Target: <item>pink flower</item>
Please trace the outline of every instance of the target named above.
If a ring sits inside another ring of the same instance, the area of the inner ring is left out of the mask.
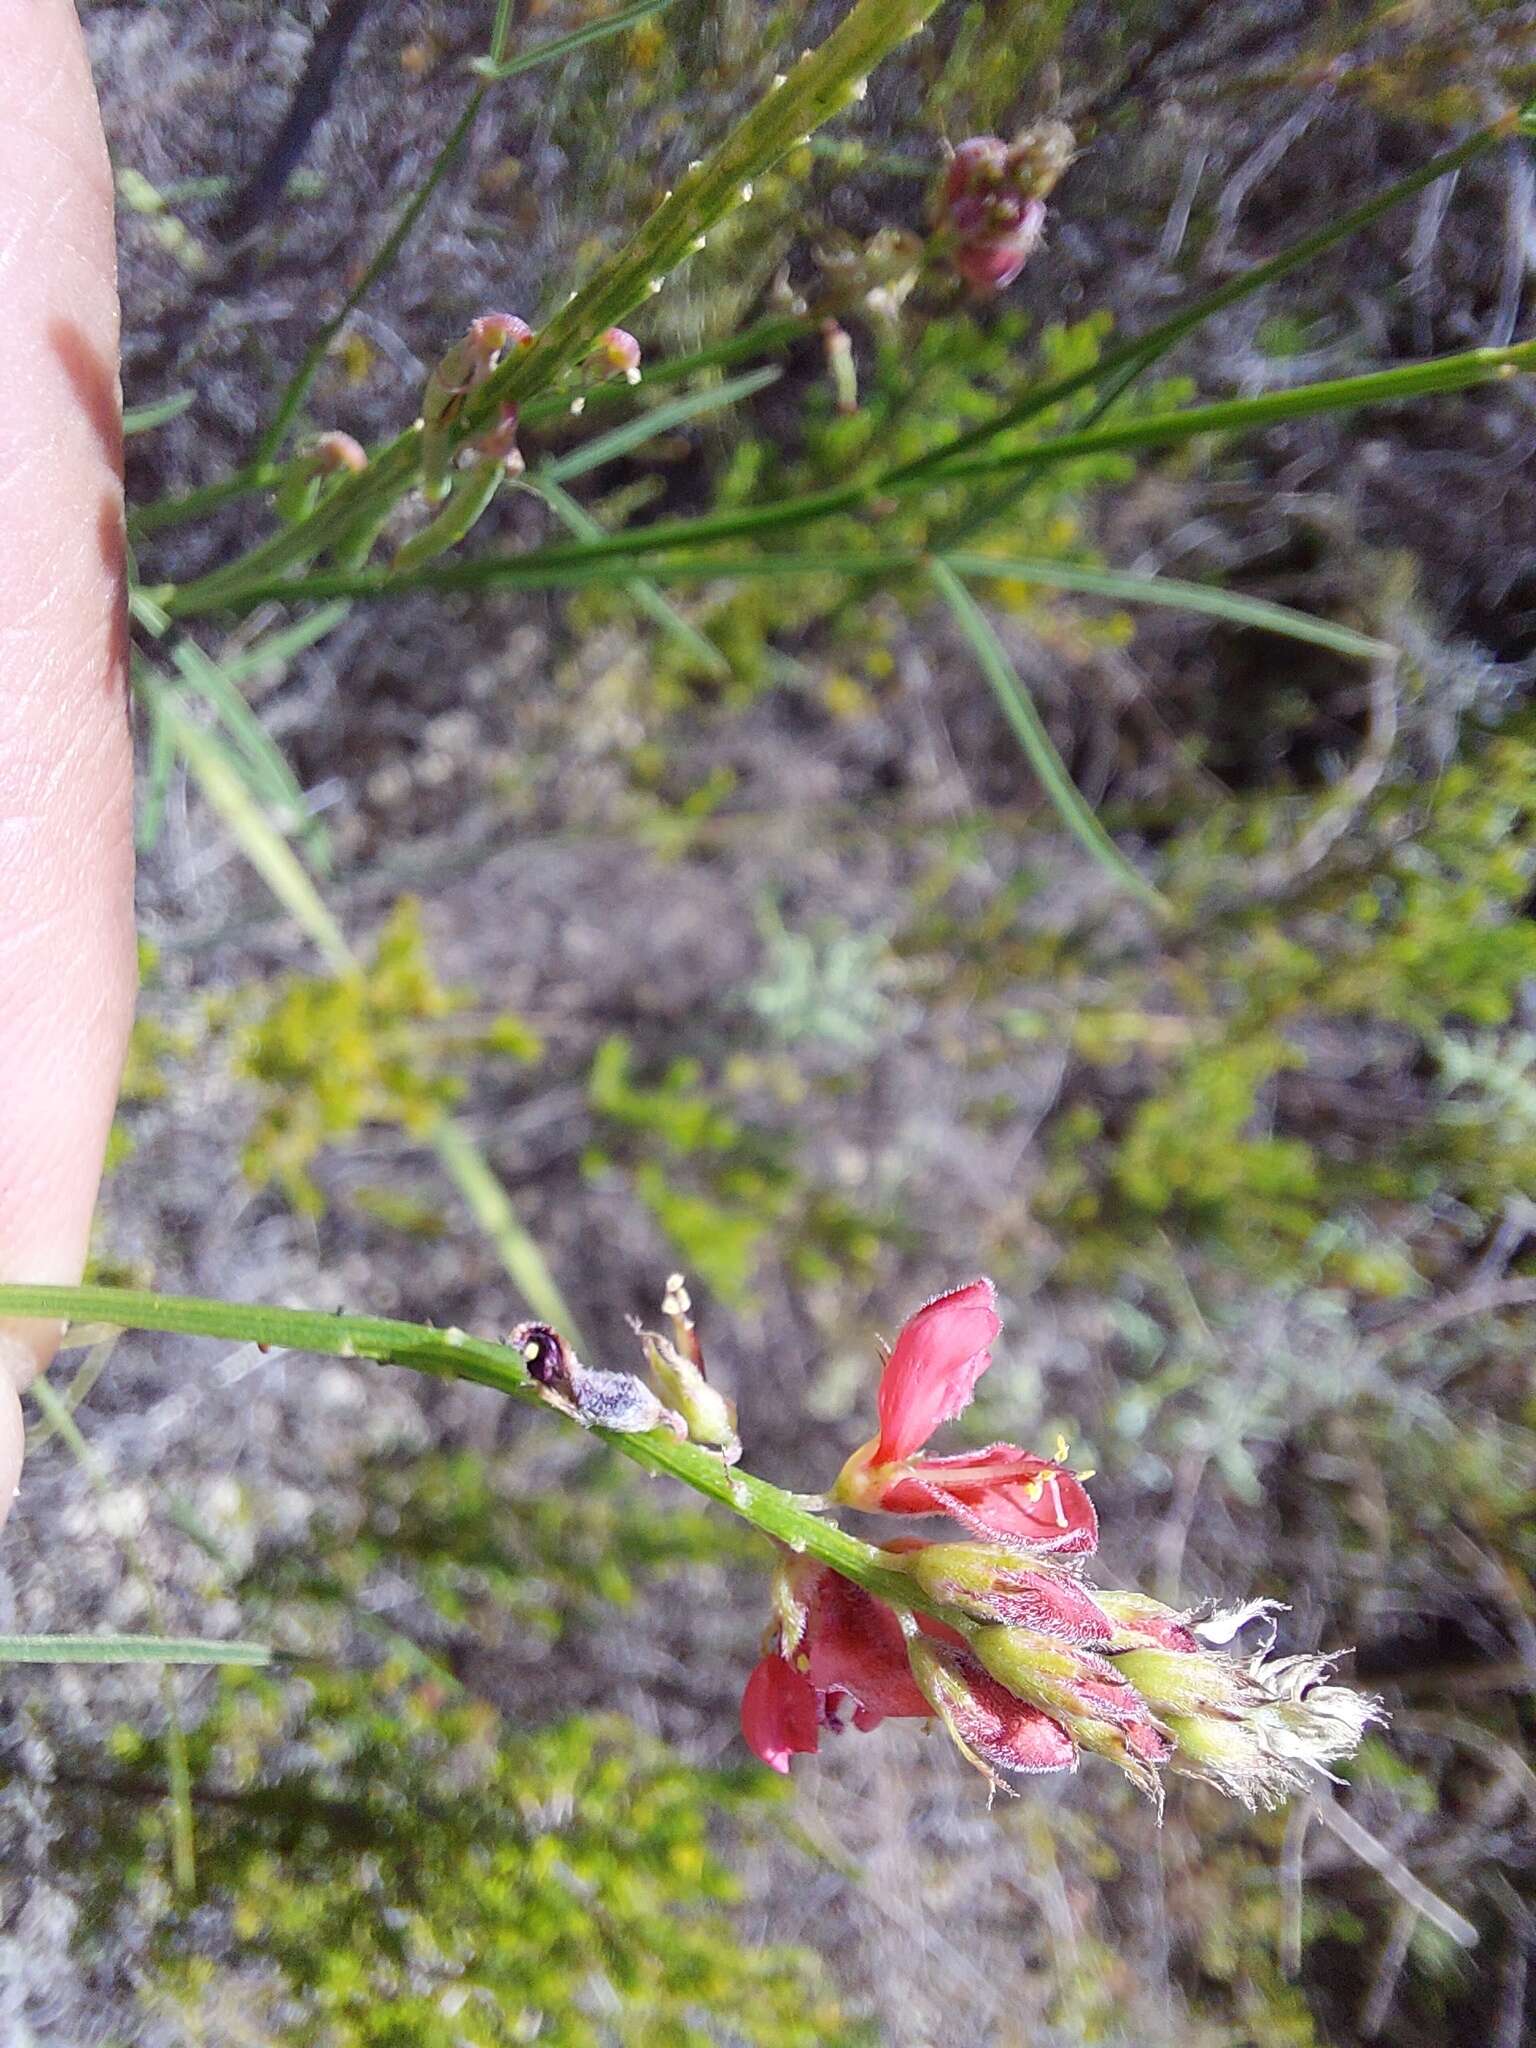
[[[906,1322],[885,1364],[877,1397],[880,1431],[847,1461],[831,1497],[852,1508],[914,1514],[947,1513],[976,1535],[1009,1540],[1059,1555],[1086,1555],[1097,1547],[1097,1517],[1081,1480],[1062,1466],[1012,1444],[997,1443],[978,1451],[927,1457],[917,1456],[938,1425],[963,1413],[991,1359],[990,1346],[1001,1328],[992,1282],[983,1278],[930,1300]]]
[[[979,293],[1004,290],[1015,281],[1043,239],[1046,211],[1044,203],[1037,199],[1028,201],[1016,226],[1003,232],[978,234],[958,240],[952,252],[953,267],[962,279]]]
[[[818,1699],[808,1679],[782,1656],[768,1655],[760,1659],[748,1678],[741,1702],[741,1724],[745,1740],[762,1761],[781,1774],[787,1774],[792,1753],[814,1753],[818,1746]]]
[[[888,1718],[942,1719],[961,1747],[1002,1769],[1033,1772],[1075,1767],[1077,1749],[1063,1728],[1037,1708],[1014,1697],[983,1669],[954,1628],[919,1615],[921,1634],[910,1645],[895,1612],[875,1596],[825,1566],[796,1566],[787,1570],[776,1649],[763,1657],[749,1675],[740,1710],[746,1743],[769,1767],[787,1774],[791,1754],[816,1752],[821,1728],[871,1730]]]
[[[916,1459],[884,1484],[876,1504],[887,1513],[947,1513],[978,1537],[1009,1538],[1054,1555],[1089,1555],[1097,1548],[1097,1515],[1081,1479],[1062,1466],[1009,1443],[997,1443],[977,1451]]]
[[[1043,238],[1046,216],[1045,200],[1072,159],[1073,137],[1063,123],[1049,122],[1023,133],[1011,145],[991,136],[971,137],[956,147],[935,195],[932,212],[946,254],[961,278],[979,292],[996,292],[1013,283]]]

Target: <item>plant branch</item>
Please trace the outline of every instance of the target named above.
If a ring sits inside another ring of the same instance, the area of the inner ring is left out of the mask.
[[[243,1304],[106,1287],[35,1287],[0,1285],[0,1316],[80,1322],[230,1340],[404,1367],[441,1379],[470,1381],[522,1400],[548,1405],[516,1349],[451,1327],[442,1329],[375,1317]],[[724,1464],[716,1452],[660,1432],[621,1434],[599,1429],[593,1432],[641,1467],[668,1476],[729,1510],[768,1538],[819,1560],[888,1602],[948,1617],[951,1610],[923,1595],[906,1575],[890,1569],[877,1549],[804,1508],[782,1489]]]

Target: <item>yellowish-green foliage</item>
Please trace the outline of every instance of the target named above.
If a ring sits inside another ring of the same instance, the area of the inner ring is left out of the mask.
[[[1047,1132],[1055,1166],[1041,1209],[1067,1229],[1070,1262],[1084,1273],[1109,1269],[1164,1219],[1277,1272],[1330,1217],[1373,1198],[1415,1200],[1438,1189],[1490,1215],[1536,1173],[1536,1127],[1510,1110],[1507,1082],[1497,1058],[1459,1067],[1445,1047],[1465,1043],[1469,1029],[1506,1026],[1521,988],[1536,971],[1536,926],[1519,911],[1536,878],[1536,744],[1512,731],[1488,741],[1429,785],[1392,785],[1351,828],[1348,857],[1303,876],[1278,904],[1255,904],[1239,915],[1202,912],[1204,893],[1222,870],[1275,856],[1294,828],[1294,807],[1270,801],[1226,805],[1177,849],[1171,872],[1190,923],[1173,961],[1119,972],[1069,1023],[1080,1058],[1116,1064],[1136,1056],[1139,1087],[1112,1130],[1094,1100],[1070,1101]],[[1291,1132],[1275,1117],[1279,1082],[1305,1094],[1310,1036],[1333,1020],[1407,1033],[1440,1063],[1457,1095],[1436,1115],[1383,1129],[1376,1144],[1331,1148],[1303,1124]],[[1479,1095],[1503,1112],[1479,1115]]]
[[[983,324],[965,312],[913,316],[897,331],[876,324],[867,331],[871,357],[856,413],[838,413],[830,386],[815,388],[800,408],[792,442],[757,434],[738,441],[724,469],[713,501],[721,513],[776,497],[813,491],[912,461],[980,422],[1035,384],[1070,375],[1099,359],[1110,326],[1101,314],[1031,334],[1025,315],[1005,310]],[[772,673],[774,650],[815,621],[847,621],[849,647],[865,679],[879,683],[890,669],[878,610],[861,601],[849,606],[846,578],[745,581],[699,614],[699,624],[729,658],[737,693],[759,687]],[[1131,477],[1135,464],[1123,455],[1102,452],[1054,465],[1047,478],[1033,481],[989,536],[1016,554],[1097,562],[1087,531],[1085,512],[1094,493]],[[953,487],[893,502],[880,522],[880,544],[892,550],[923,548],[961,508],[964,493]],[[1015,585],[1010,599],[1046,637],[1081,643],[1118,629],[1089,619],[1069,603]],[[1008,453],[1071,429],[1087,409],[1081,398],[1048,409],[992,444]],[[651,669],[662,705],[680,702],[692,673],[688,656],[658,643]],[[1125,418],[1179,404],[1191,389],[1183,380],[1166,379],[1139,386],[1120,402]],[[851,516],[818,522],[815,545],[820,552],[856,551],[868,543],[868,524]],[[577,620],[608,616],[614,600],[587,596],[572,603]]]
[[[861,1214],[835,1193],[811,1184],[796,1162],[792,1141],[733,1112],[723,1085],[707,1083],[702,1066],[692,1058],[674,1061],[656,1083],[640,1084],[632,1078],[633,1048],[617,1034],[600,1045],[588,1077],[589,1102],[599,1116],[604,1143],[589,1147],[583,1164],[591,1177],[625,1169],[634,1192],[665,1235],[678,1261],[724,1301],[743,1308],[752,1306],[752,1285],[761,1260],[771,1250],[803,1281],[851,1275],[871,1267],[889,1230],[884,1222]],[[737,1063],[744,1081],[756,1070],[750,1062]]]
[[[125,1727],[113,1738],[107,1783],[123,1793],[70,1811],[91,1867],[81,1931],[94,1937],[129,1898],[151,1924],[148,1978],[157,2012],[183,2020],[191,2044],[257,2025],[265,2042],[345,2048],[503,2048],[535,2040],[568,2048],[853,2048],[867,2036],[840,2012],[813,1958],[801,1950],[750,1945],[732,1915],[742,1889],[721,1855],[727,1840],[770,1825],[785,1788],[760,1768],[696,1769],[616,1716],[570,1716],[552,1666],[535,1714],[506,1715],[459,1684],[449,1667],[455,1649],[472,1649],[486,1672],[503,1646],[526,1672],[531,1648],[570,1628],[599,1627],[638,1586],[681,1571],[711,1571],[746,1543],[701,1509],[672,1506],[595,1460],[578,1487],[540,1492],[470,1452],[378,1461],[362,1472],[362,1519],[262,1557],[234,1588],[246,1611],[281,1615],[283,1631],[312,1650],[291,1673],[231,1673],[190,1735],[200,1888],[195,1905],[177,1902],[168,1884],[164,1807],[133,1795],[161,1771],[157,1740]],[[360,1669],[353,1622],[361,1619],[382,1660]]]
[[[462,1095],[465,1071],[489,1057],[529,1062],[543,1050],[536,1034],[516,1015],[465,1018],[476,1002],[472,991],[442,985],[427,957],[418,903],[402,900],[379,935],[371,961],[356,973],[338,977],[288,976],[240,1031],[235,1058],[237,1073],[258,1085],[263,1106],[245,1152],[246,1171],[258,1187],[276,1182],[299,1210],[319,1214],[325,1201],[309,1170],[322,1149],[371,1126],[391,1126],[412,1137],[424,1137]]]
[[[778,1791],[762,1772],[696,1771],[617,1718],[557,1718],[534,1732],[511,1726],[490,1706],[392,1664],[372,1673],[312,1669],[297,1691],[265,1676],[231,1680],[191,1740],[199,1782],[219,1793],[199,1806],[199,1868],[206,1903],[186,1915],[166,1903],[153,1937],[157,2002],[186,2017],[188,2041],[207,2039],[236,2017],[267,2041],[344,2048],[506,2048],[535,2040],[552,2048],[710,2048],[725,2040],[767,2048],[848,2048],[863,2037],[842,2014],[804,1951],[747,1946],[730,1919],[739,1890],[711,1841],[723,1815],[746,1821]],[[127,1821],[106,1831],[101,1848],[118,1883],[153,1891],[159,1824]],[[155,1765],[154,1745],[125,1730],[115,1760],[127,1778]],[[239,1969],[217,1959],[216,1921],[238,1947]]]

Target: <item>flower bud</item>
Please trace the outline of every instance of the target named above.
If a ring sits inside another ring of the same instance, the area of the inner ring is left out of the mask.
[[[1023,1552],[1018,1547],[980,1543],[935,1543],[914,1548],[901,1557],[901,1565],[930,1597],[957,1607],[983,1621],[1023,1626],[1068,1643],[1108,1647],[1113,1625],[1093,1595],[1061,1564]]]
[[[304,442],[280,478],[274,494],[277,511],[284,520],[294,524],[314,510],[330,478],[360,473],[367,468],[367,455],[355,437],[339,431],[327,431]]]
[[[957,146],[941,182],[934,209],[935,222],[957,274],[979,291],[1002,290],[1016,278],[1042,239],[1045,221],[1044,199],[1071,159],[1071,132],[1058,122],[1027,131],[1012,147],[996,137],[973,137]]]
[[[444,353],[429,376],[422,402],[422,463],[425,494],[430,502],[438,502],[447,494],[453,431],[469,393],[485,382],[511,351],[531,346],[536,337],[532,329],[516,315],[494,312],[474,319],[463,336]]]
[[[620,327],[608,327],[599,338],[590,358],[614,374],[622,374],[628,383],[637,384],[641,381],[640,365],[642,356],[640,344],[632,334]]]
[[[1074,158],[1076,138],[1071,128],[1060,120],[1049,120],[1034,125],[1017,136],[1008,151],[1008,172],[1024,191],[1042,200],[1047,198]]]
[[[686,1358],[668,1338],[657,1333],[641,1331],[647,1367],[663,1399],[684,1419],[690,1440],[719,1449],[726,1463],[737,1463],[741,1454],[734,1404],[705,1378],[702,1368]]]
[[[963,1756],[988,1779],[995,1789],[1005,1789],[996,1772],[1034,1773],[1075,1769],[1078,1750],[1065,1729],[1044,1713],[1018,1699],[986,1671],[969,1652],[919,1634],[908,1636],[908,1657],[917,1685]]]
[[[1114,1762],[1143,1790],[1160,1801],[1161,1790],[1156,1768],[1171,1755],[1172,1743],[1153,1719],[1145,1701],[1114,1664],[1090,1651],[1062,1643],[1028,1628],[988,1626],[974,1632],[970,1642],[987,1670],[1011,1692],[1061,1723],[1079,1746]]]
[[[1187,1624],[1188,1617],[1146,1596],[1132,1592],[1109,1591],[1095,1593],[1096,1602],[1114,1624],[1114,1636],[1104,1647],[1110,1655],[1152,1644],[1171,1651],[1196,1652],[1200,1647],[1197,1637]]]

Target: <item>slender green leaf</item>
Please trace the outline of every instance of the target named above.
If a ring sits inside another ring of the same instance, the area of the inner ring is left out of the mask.
[[[929,571],[936,588],[942,594],[1062,823],[1111,878],[1154,908],[1164,909],[1162,898],[1117,848],[1071,780],[1034,703],[1018,679],[1002,645],[984,613],[947,562],[938,559]]]
[[[1102,597],[1126,604],[1145,604],[1207,614],[1235,624],[1318,645],[1352,658],[1374,661],[1393,657],[1395,650],[1387,643],[1272,602],[1250,598],[1216,587],[1169,578],[1102,570],[1046,559],[1018,558],[986,553],[967,553],[950,550],[943,557],[961,576],[1000,577]]]
[[[538,44],[514,57],[497,62],[494,56],[475,60],[471,68],[484,79],[495,82],[516,76],[545,63],[561,59],[579,49],[629,30],[673,4],[675,0],[630,0],[628,4],[567,34]]]
[[[36,1635],[0,1635],[0,1663],[203,1665],[262,1665],[271,1661],[272,1651],[263,1645],[241,1641],[150,1636],[42,1634]]]
[[[125,436],[132,436],[153,430],[186,412],[196,401],[196,392],[189,389],[141,405],[125,408],[122,417],[122,428]]]
[[[226,656],[219,665],[226,679],[235,686],[284,667],[298,654],[328,635],[346,615],[350,606],[333,602],[262,636],[245,649]]]
[[[148,742],[145,772],[140,782],[141,802],[134,842],[140,852],[148,851],[156,844],[163,821],[176,754],[173,731],[158,702],[145,699],[148,730]]]
[[[686,423],[740,401],[778,381],[782,372],[770,365],[664,403],[554,459],[541,464],[531,479],[537,485],[568,482],[626,454]]]
[[[461,1125],[445,1120],[434,1129],[432,1142],[439,1161],[477,1223],[491,1241],[520,1294],[535,1315],[560,1327],[580,1350],[581,1342],[577,1324],[536,1241],[518,1218],[503,1187],[480,1148]]]
[[[629,572],[614,579],[640,610],[679,644],[710,674],[720,678],[730,675],[729,665],[711,642],[665,598],[654,582]],[[547,472],[532,481],[531,485],[563,522],[577,537],[592,540],[603,538],[603,528]]]
[[[340,930],[298,857],[253,799],[239,769],[216,737],[187,715],[161,681],[144,665],[139,672],[139,690],[151,696],[159,716],[168,721],[174,742],[206,798],[219,813],[248,860],[281,903],[308,934],[335,974],[354,972],[357,963]]]
[[[1015,451],[943,461],[914,479],[911,473],[883,479],[883,487],[907,489],[914,483],[947,483],[1042,469],[1085,455],[1172,445],[1206,434],[1248,431],[1286,421],[1458,391],[1536,369],[1536,341],[1505,348],[1486,348],[1349,377],[1312,383],[1254,397],[1222,401],[1054,437]]]
[[[172,648],[172,658],[189,690],[213,711],[247,773],[248,786],[254,798],[275,809],[285,836],[309,839],[319,867],[329,865],[325,833],[307,813],[303,792],[286,759],[225,670],[192,641],[182,640]]]

